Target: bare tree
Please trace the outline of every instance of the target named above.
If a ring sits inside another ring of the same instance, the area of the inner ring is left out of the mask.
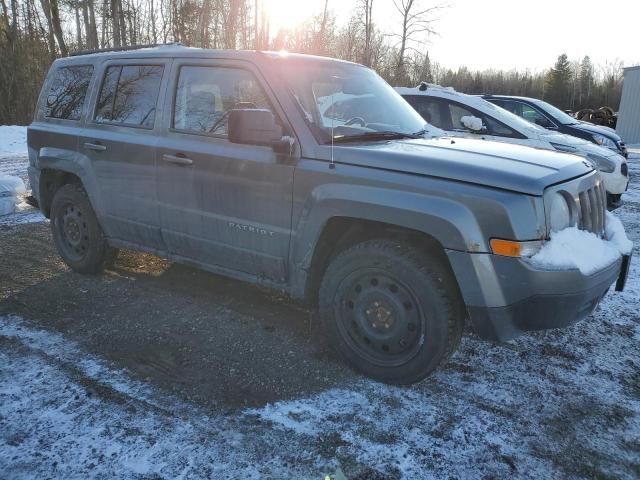
[[[407,50],[409,50],[412,43],[424,44],[424,41],[429,34],[435,34],[433,24],[436,20],[432,15],[438,10],[442,9],[445,6],[441,4],[424,8],[421,0],[394,0],[394,5],[396,9],[400,14],[402,19],[400,33],[395,33],[391,35],[397,38],[399,44],[396,64],[398,79],[402,80],[406,78],[406,67],[405,62]]]
[[[362,63],[367,66],[371,66],[371,46],[373,34],[373,18],[372,16],[373,0],[361,0],[361,7],[364,11],[364,45]]]

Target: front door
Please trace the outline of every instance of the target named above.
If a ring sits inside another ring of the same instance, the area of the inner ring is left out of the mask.
[[[188,61],[175,61],[172,69],[169,94],[165,106],[166,134],[162,135],[157,153],[158,175],[158,196],[163,237],[172,256],[178,258],[263,278],[269,282],[284,283],[291,230],[292,191],[294,164],[291,158],[278,155],[269,147],[233,144],[228,141],[226,120],[229,109],[241,107],[269,108],[280,118],[271,106],[275,104],[252,67],[242,62]]]

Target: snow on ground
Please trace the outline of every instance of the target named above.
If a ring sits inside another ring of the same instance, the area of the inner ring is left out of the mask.
[[[640,265],[634,261],[625,293],[609,293],[593,316],[569,329],[529,334],[508,343],[494,345],[467,334],[449,364],[426,381],[408,388],[389,387],[364,379],[305,398],[294,398],[256,408],[232,412],[210,412],[154,389],[87,352],[58,333],[32,327],[27,321],[12,315],[0,317],[0,474],[12,479],[29,478],[229,478],[233,479],[272,478],[319,479],[357,472],[360,479],[433,478],[638,478],[640,463]],[[640,232],[637,183],[625,197],[626,204],[617,211],[638,251]],[[640,158],[629,160],[636,183],[640,174]]]
[[[30,187],[27,173],[28,159],[28,155],[26,141],[27,127],[23,126],[0,126],[0,176],[5,175],[21,177],[28,190]],[[24,202],[24,194],[17,204],[15,213],[7,215],[0,216],[0,226],[37,222],[44,221],[45,217],[35,208]]]

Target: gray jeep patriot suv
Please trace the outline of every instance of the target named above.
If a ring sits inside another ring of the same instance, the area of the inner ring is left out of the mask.
[[[550,232],[574,225],[602,236],[605,231],[605,196],[600,178],[588,163],[566,154],[469,139],[425,138],[426,123],[394,90],[370,69],[348,62],[310,56],[244,51],[217,51],[165,46],[135,50],[81,55],[56,60],[47,76],[28,135],[30,181],[42,212],[50,218],[54,241],[64,261],[75,271],[95,274],[114,260],[118,247],[141,250],[218,273],[275,288],[318,307],[328,340],[353,367],[383,382],[407,384],[424,378],[457,348],[466,317],[481,337],[501,341],[524,331],[561,327],[588,316],[624,268],[622,259],[588,276],[575,269],[545,270],[527,261],[549,238]]]

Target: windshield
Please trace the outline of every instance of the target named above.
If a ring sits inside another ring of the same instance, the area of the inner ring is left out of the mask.
[[[536,100],[533,102],[560,123],[565,124],[573,124],[577,123],[577,120],[554,106],[546,102],[540,100]]]
[[[309,126],[320,143],[329,143],[332,138],[359,137],[370,133],[372,138],[380,132],[394,132],[409,136],[423,133],[425,129],[437,130],[426,123],[418,113],[380,77],[370,69],[354,64],[305,60],[291,60],[283,62],[284,66],[280,71],[292,94],[303,113]]]

